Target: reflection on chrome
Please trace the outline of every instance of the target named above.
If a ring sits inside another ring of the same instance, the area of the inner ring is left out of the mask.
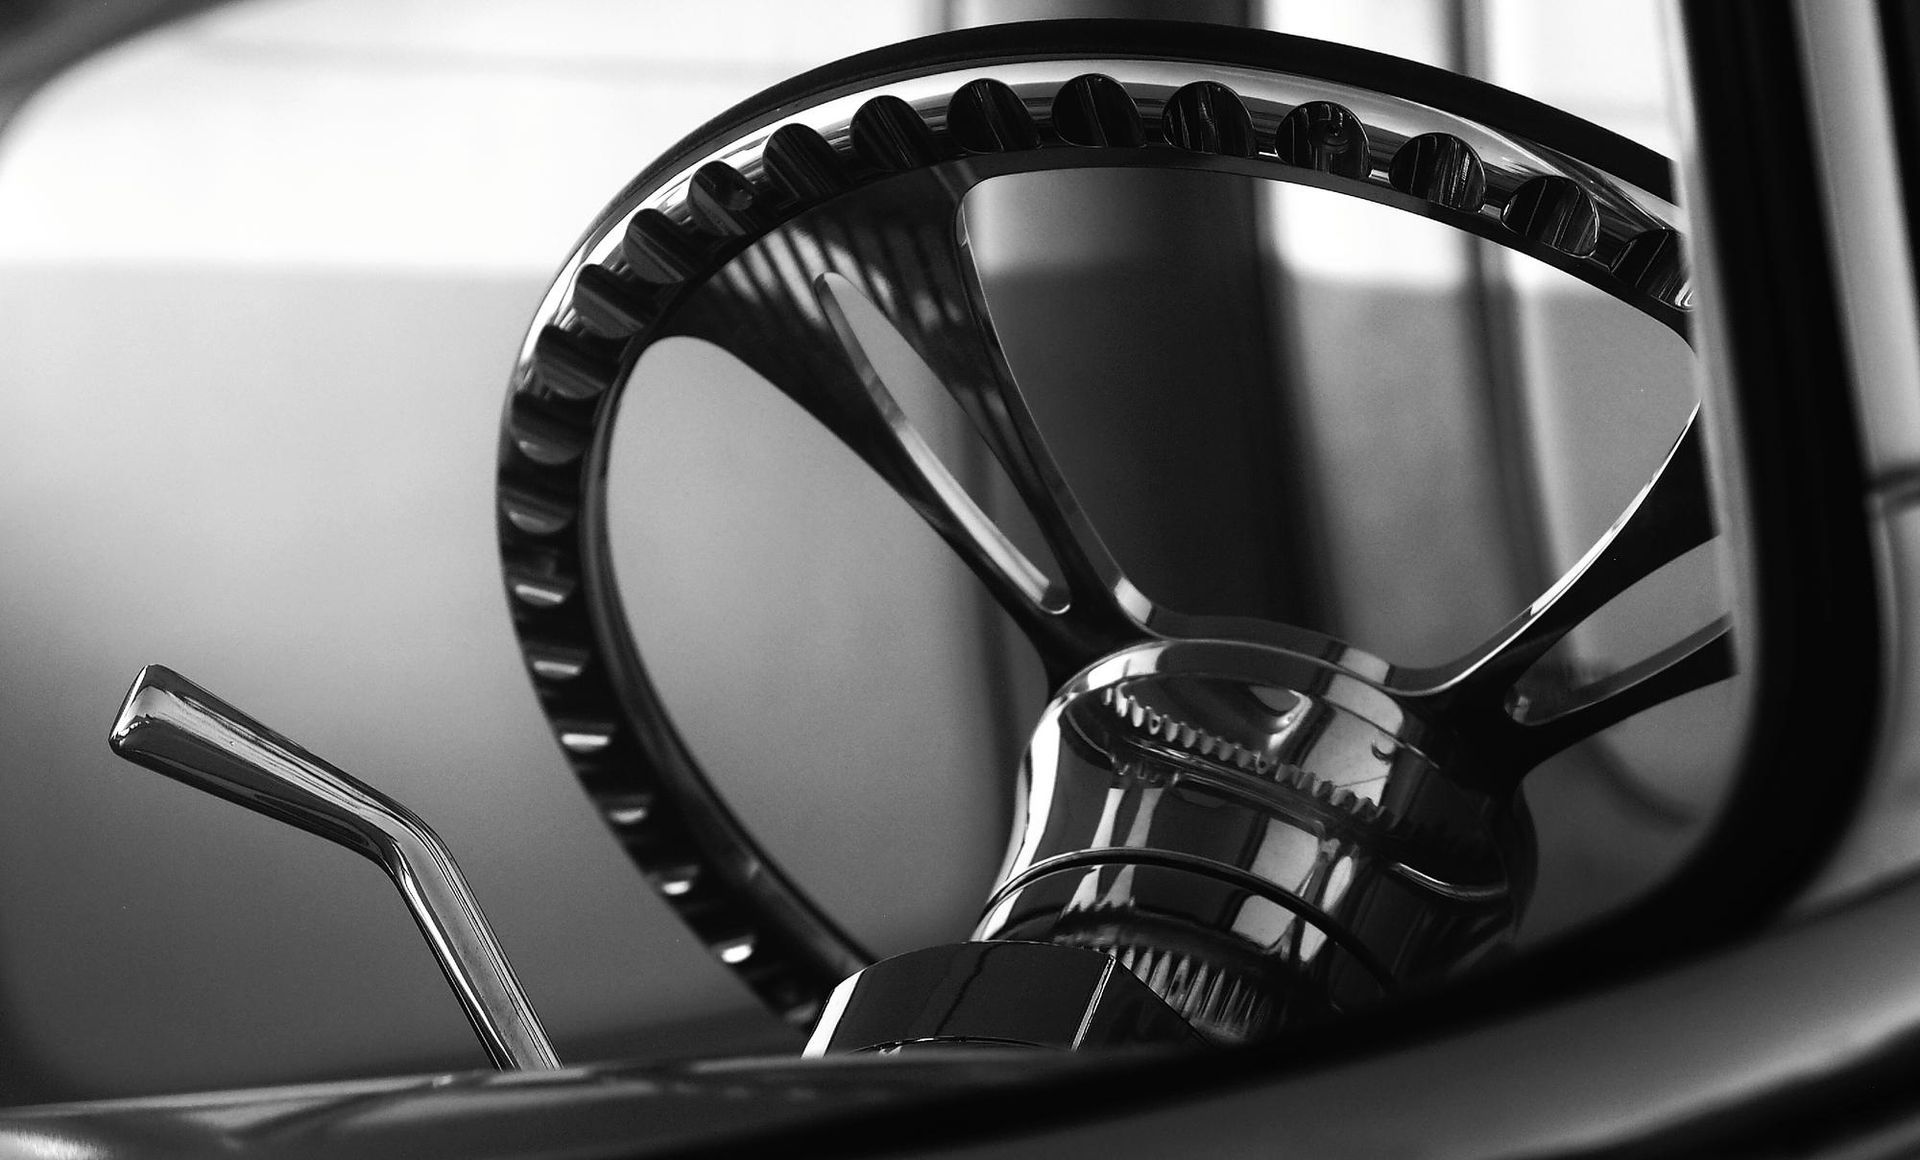
[[[1490,792],[1455,781],[1428,751],[1436,733],[1418,710],[1334,664],[1297,653],[1245,642],[1199,641],[1135,646],[1103,661],[1062,689],[1043,715],[1022,768],[1023,802],[1009,861],[975,937],[1042,941],[1100,949],[1119,957],[1212,1042],[1246,1042],[1285,1024],[1323,1020],[1440,976],[1510,937],[1526,898],[1535,855],[1523,804],[1511,792]]]
[[[165,775],[352,849],[383,867],[398,888],[490,1057],[500,1068],[556,1068],[560,1061],[456,863],[440,838],[411,811],[255,721],[170,669],[150,664],[138,674],[110,731],[113,752]]]

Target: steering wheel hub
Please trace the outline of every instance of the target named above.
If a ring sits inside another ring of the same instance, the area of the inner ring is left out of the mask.
[[[1413,706],[1340,664],[1257,643],[1204,640],[1144,644],[1117,651],[1065,684],[1044,711],[1023,758],[1015,839],[975,938],[1049,942],[1102,949],[1122,960],[1205,1036],[1225,1043],[1255,1038],[1279,1024],[1322,1018],[1369,1003],[1476,956],[1510,936],[1534,862],[1529,830],[1516,797],[1483,791],[1449,777],[1437,754],[1469,758]]]

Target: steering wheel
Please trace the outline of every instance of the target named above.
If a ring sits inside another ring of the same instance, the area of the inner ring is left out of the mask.
[[[1508,943],[1528,896],[1534,853],[1519,782],[1545,758],[1639,711],[1733,674],[1735,652],[1724,616],[1604,680],[1582,682],[1538,661],[1569,632],[1634,584],[1715,534],[1698,419],[1681,429],[1655,476],[1579,563],[1484,643],[1445,665],[1402,666],[1303,625],[1186,612],[1154,602],[1122,572],[1052,454],[1005,354],[961,220],[961,201],[980,183],[1005,175],[1081,169],[1155,169],[1310,186],[1434,220],[1567,273],[1685,336],[1689,292],[1667,163],[1643,147],[1564,113],[1456,75],[1354,49],[1257,31],[1093,21],[953,32],[862,55],[796,78],[719,116],[642,173],[593,221],[542,301],[513,375],[500,436],[498,526],[508,599],[533,686],[581,785],[637,867],[705,944],[773,1009],[801,1026],[817,1021],[831,991],[874,959],[777,866],[721,798],[664,706],[630,624],[662,610],[626,608],[613,571],[607,491],[611,438],[637,362],[658,341],[688,335],[714,344],[760,374],[857,454],[969,567],[1039,653],[1052,692],[1024,764],[1012,852],[974,937],[1094,949],[1124,963],[1207,1038],[1232,1043],[1363,1007],[1451,974]],[[963,409],[1040,531],[1050,560],[1037,560],[971,497],[903,412],[848,314],[851,295],[876,307]]]

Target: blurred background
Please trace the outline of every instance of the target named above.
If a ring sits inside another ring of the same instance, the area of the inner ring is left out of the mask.
[[[538,298],[579,232],[616,190],[672,142],[738,99],[835,57],[948,27],[1048,15],[1181,15],[1342,41],[1476,74],[1667,150],[1666,60],[1654,1],[1370,0],[1355,3],[639,2],[616,0],[244,0],[119,44],[32,95],[0,141],[0,824],[0,1102],[30,1102],[485,1065],[458,1009],[381,873],[337,848],[116,761],[106,727],[140,664],[166,663],[414,808],[449,840],[566,1059],[798,1050],[646,889],[575,785],[535,705],[506,618],[494,543],[493,453],[507,373]],[[1571,279],[1425,221],[1310,189],[1181,175],[1083,172],[989,183],[964,211],[1012,363],[1093,518],[1147,593],[1193,611],[1250,611],[1311,624],[1400,662],[1445,660],[1487,635],[1578,557],[1651,474],[1691,408],[1690,354],[1660,327]],[[1012,768],[1044,691],[1009,627],[906,507],[782,398],[717,351],[668,342],[644,359],[617,432],[612,500],[620,581],[666,699],[724,793],[794,875],[881,954],[965,936],[1003,851]],[[1626,903],[1675,865],[1711,811],[1738,721],[1730,688],[1669,704],[1556,761],[1528,783],[1544,853],[1531,940]],[[1564,663],[1598,673],[1678,637],[1720,610],[1709,557],[1696,553],[1650,581],[1580,637]],[[936,388],[901,361],[894,389],[965,458]]]

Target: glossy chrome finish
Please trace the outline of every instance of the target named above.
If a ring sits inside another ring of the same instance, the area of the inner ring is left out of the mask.
[[[114,722],[109,741],[116,755],[344,846],[381,865],[396,885],[492,1060],[500,1068],[556,1068],[560,1061],[456,863],[441,839],[408,809],[258,723],[170,669],[150,664],[139,672]]]
[[[961,195],[985,174],[964,167],[952,172],[920,170],[852,194],[767,234],[689,296],[662,331],[699,336],[735,354],[815,416],[895,488],[971,568],[1035,643],[1056,682],[1105,652],[1143,639],[1157,611],[1121,572],[1054,463],[1002,353],[964,237],[956,234]],[[1051,577],[1024,555],[973,500],[915,430],[873,365],[846,313],[846,296],[863,296],[882,311],[932,367],[986,439],[1043,534],[1059,574]]]
[[[1429,748],[1448,739],[1391,694],[1324,660],[1246,642],[1191,641],[1144,645],[1115,654],[1068,683],[1043,714],[1022,769],[1024,805],[1005,873],[975,937],[1043,940],[1106,950],[1131,967],[1212,1041],[1230,1043],[1255,1039],[1281,1025],[1324,1020],[1470,962],[1512,932],[1530,887],[1534,855],[1524,807],[1512,793],[1483,791],[1450,777]]]
[[[1075,1051],[1151,1046],[1199,1046],[1191,1028],[1164,1000],[1111,956],[1096,951],[1044,943],[1003,941],[948,944],[920,949],[883,960],[845,980],[833,992],[804,1052],[808,1057],[864,1051],[885,1055],[957,1048],[1021,1048]]]
[[[1082,671],[1174,643],[1224,640],[1285,663],[1288,672],[1235,678],[1305,698],[1420,769],[1421,803],[1461,796],[1472,855],[1458,863],[1368,849],[1369,891],[1406,892],[1438,907],[1513,911],[1529,854],[1488,837],[1523,774],[1546,756],[1632,713],[1728,675],[1734,666],[1725,625],[1713,624],[1617,675],[1581,688],[1539,679],[1538,659],[1574,626],[1633,583],[1712,535],[1697,435],[1690,425],[1655,481],[1581,564],[1500,634],[1450,666],[1407,670],[1295,625],[1192,615],[1152,603],[1120,570],[1051,456],[1004,356],[958,214],[966,192],[995,175],[1096,167],[1180,169],[1317,186],[1443,222],[1553,265],[1683,332],[1690,297],[1661,158],[1491,89],[1464,98],[1458,80],[1369,56],[1370,87],[1352,50],[1269,35],[1243,60],[1157,59],[1151,48],[1085,52],[1097,30],[1076,29],[1076,51],[1016,53],[888,71],[738,114],[637,179],[593,225],[543,302],[514,374],[500,445],[500,532],[508,589],[533,680],[584,785],[648,877],[700,863],[700,885],[667,896],[715,951],[753,938],[744,978],[789,1019],[810,1020],[828,988],[869,957],[770,862],[708,784],[649,680],[613,580],[605,495],[610,439],[631,369],[648,346],[668,336],[699,336],[738,357],[836,433],[942,535],[1028,636],[1057,690]],[[1251,836],[1272,825],[1293,869],[1265,876],[1246,870],[1252,853],[1220,862],[1251,878],[1209,877],[1216,912],[1268,909],[1256,938],[1222,937],[1266,965],[1277,954],[1299,968],[1305,946],[1364,947],[1316,908],[1354,887],[1358,848],[1304,854],[1319,830],[1288,820],[1300,789],[1252,794],[1229,774],[1239,826]],[[848,295],[866,297],[920,356],[970,418],[1044,538],[1051,561],[1029,559],[932,455],[879,376],[845,313]],[[1060,833],[1004,884],[983,931],[1052,938],[1025,924],[1062,886],[1053,857],[1092,857]],[[1174,837],[1124,875],[1171,898],[1188,890],[1201,839]],[[1332,787],[1370,768],[1359,741],[1314,749],[1305,776]],[[1351,978],[1380,992],[1393,972],[1355,951]],[[1230,1040],[1268,1017],[1206,1017]],[[638,827],[615,815],[638,794],[655,805]],[[1166,901],[1184,934],[1199,902]],[[1140,964],[1193,949],[1155,942]],[[1185,785],[1210,758],[1198,754],[1182,768]],[[1186,831],[1164,804],[1154,825]],[[574,744],[591,721],[592,751]],[[1349,692],[1321,700],[1328,681]]]
[[[1397,694],[1424,704],[1428,713],[1446,713],[1457,727],[1474,736],[1483,761],[1494,760],[1500,769],[1475,771],[1474,776],[1516,779],[1548,756],[1636,712],[1733,674],[1730,622],[1725,616],[1610,678],[1584,688],[1526,685],[1527,673],[1572,630],[1651,573],[1713,538],[1715,532],[1697,410],[1653,477],[1590,550],[1545,593],[1479,648],[1450,664],[1430,670],[1396,672],[1388,681]]]
[[[1320,1021],[1440,978],[1492,951],[1512,936],[1530,891],[1535,861],[1531,826],[1516,791],[1523,776],[1549,755],[1631,714],[1732,674],[1733,654],[1725,617],[1616,675],[1579,687],[1529,688],[1528,672],[1569,631],[1654,570],[1713,537],[1698,431],[1691,421],[1657,473],[1600,541],[1550,590],[1481,647],[1437,670],[1399,670],[1338,641],[1292,629],[1287,648],[1255,639],[1180,640],[1137,645],[1104,658],[1064,685],[1044,713],[1024,759],[1021,811],[1006,869],[975,935],[1094,946],[1124,958],[1199,1029],[1222,1043],[1253,1039],[1283,1024]]]

